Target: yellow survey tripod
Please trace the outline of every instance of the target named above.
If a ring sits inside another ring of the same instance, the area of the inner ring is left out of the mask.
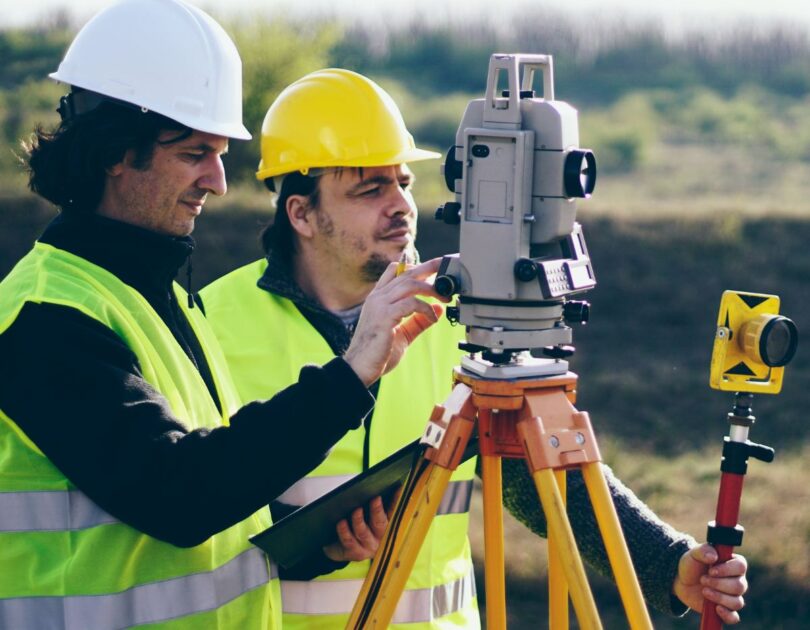
[[[506,628],[501,457],[523,458],[528,462],[547,521],[549,548],[549,627],[555,630],[568,628],[568,598],[569,592],[580,628],[586,629],[602,628],[565,507],[565,470],[577,468],[581,469],[631,629],[652,628],[610,493],[599,463],[600,455],[588,415],[574,408],[577,376],[570,372],[553,376],[502,378],[483,377],[458,367],[454,371],[454,390],[443,404],[435,406],[422,441],[428,445],[405,485],[346,628],[387,628],[449,480],[471,439],[477,434],[482,461],[484,516],[486,615],[488,629]]]

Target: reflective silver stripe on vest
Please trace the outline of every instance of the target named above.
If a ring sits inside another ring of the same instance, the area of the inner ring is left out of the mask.
[[[303,478],[288,488],[285,492],[274,500],[288,505],[297,506],[307,505],[329,492],[335,488],[352,479],[356,475],[350,474],[345,475],[321,476]]]
[[[343,475],[341,476],[315,477],[301,479],[271,503],[271,509],[275,503],[281,503],[293,506],[304,506],[354,477],[351,475]],[[472,479],[463,481],[450,481],[436,514],[455,514],[468,512],[472,495],[473,485]]]
[[[448,485],[436,514],[456,514],[469,512],[469,508],[473,490],[473,480],[467,480],[465,481],[451,481]]]
[[[283,609],[285,614],[324,615],[350,614],[362,587],[363,580],[312,581],[281,581]],[[410,623],[427,622],[463,609],[471,604],[476,595],[475,581],[472,569],[468,575],[454,582],[430,588],[408,590],[404,591],[396,608],[392,623]]]
[[[56,630],[119,629],[136,625],[170,620],[201,612],[213,610],[266,583],[270,577],[266,558],[261,550],[253,548],[213,571],[137,586],[119,593],[105,595],[0,599],[0,628],[47,628]]]
[[[119,522],[115,518],[98,506],[80,490],[65,491],[13,492],[0,492],[0,532],[47,531],[79,530],[99,525]]]

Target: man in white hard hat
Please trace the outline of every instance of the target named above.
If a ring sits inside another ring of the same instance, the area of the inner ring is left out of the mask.
[[[271,523],[266,504],[321,461],[334,442],[361,423],[374,401],[366,388],[397,363],[410,341],[436,320],[437,311],[414,296],[434,294],[424,279],[436,270],[435,262],[412,268],[398,277],[391,265],[368,300],[355,342],[342,357],[302,369],[291,385],[269,400],[241,406],[220,350],[203,316],[173,278],[194,247],[189,236],[209,194],[224,195],[226,184],[221,158],[230,140],[251,137],[241,122],[241,60],[224,30],[203,12],[178,0],[127,0],[98,14],[79,32],[53,78],[72,86],[59,107],[63,122],[52,132],[38,131],[29,148],[30,188],[62,210],[31,250],[0,284],[0,553],[0,628],[89,629],[135,627],[266,629],[279,627],[278,580],[265,555],[247,541]],[[359,509],[340,529],[341,543],[329,552],[347,558],[369,558],[385,525],[385,515],[378,503],[367,526]]]
[[[302,364],[324,362],[356,344],[361,306],[367,305],[375,282],[392,261],[415,258],[416,209],[411,191],[414,179],[406,163],[440,156],[416,147],[392,98],[373,81],[349,70],[327,69],[309,74],[287,87],[269,108],[262,127],[262,153],[257,177],[277,193],[275,223],[262,234],[266,257],[226,275],[201,291],[206,315],[222,345],[240,395],[245,400],[270,396],[293,381]],[[373,387],[377,401],[372,416],[338,442],[325,461],[271,505],[274,517],[310,502],[421,435],[433,406],[450,394],[452,368],[461,360],[456,345],[464,331],[443,321],[416,341],[400,365]],[[740,556],[706,574],[717,557],[715,551],[663,523],[605,468],[646,599],[659,609],[676,614],[703,606],[703,587],[726,623],[735,623],[744,600],[746,563]],[[454,473],[395,612],[393,621],[411,629],[480,626],[467,530],[475,463],[469,460]],[[309,564],[281,574],[285,629],[344,627],[368,569],[368,563],[337,563],[316,554]],[[611,571],[580,473],[570,474],[569,514],[585,559],[609,577]],[[533,483],[522,460],[504,460],[504,498],[508,509],[536,532],[545,536],[546,526]]]

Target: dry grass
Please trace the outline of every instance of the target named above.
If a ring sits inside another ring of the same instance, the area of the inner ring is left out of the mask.
[[[754,563],[766,565],[785,572],[785,577],[798,583],[810,584],[810,485],[802,471],[807,469],[810,445],[805,444],[795,450],[778,453],[776,459],[768,465],[750,458],[743,491],[740,522],[746,529],[742,551]],[[719,468],[721,445],[718,426],[717,446],[671,458],[663,458],[654,454],[633,452],[630,456],[617,445],[611,448],[614,452],[611,458],[615,472],[663,518],[679,529],[689,532],[699,539],[705,536],[706,522],[714,516],[720,477]]]
[[[807,596],[807,586],[810,582],[810,486],[802,472],[810,455],[810,444],[794,450],[778,453],[775,461],[767,465],[751,459],[744,488],[740,521],[746,530],[743,546],[740,550],[751,562],[751,583],[746,614],[747,628],[802,628],[803,619],[789,613],[777,618],[768,610],[761,609],[775,597],[769,589],[773,579],[794,585],[798,593]],[[688,532],[700,540],[704,539],[707,521],[713,518],[719,484],[719,464],[721,445],[718,434],[718,446],[670,458],[636,450],[611,439],[601,439],[602,453],[619,477],[663,519],[680,530]],[[505,550],[508,583],[514,596],[508,599],[511,628],[537,628],[537,617],[546,615],[547,555],[545,542],[533,535],[507,513],[505,517]],[[606,591],[604,583],[597,579],[594,583],[605,628],[623,627],[624,622],[613,592]],[[482,504],[479,487],[472,505],[471,539],[477,565],[482,568],[484,551]],[[688,628],[698,624],[696,615],[675,621],[654,613],[656,627]],[[760,584],[756,578],[765,575]]]

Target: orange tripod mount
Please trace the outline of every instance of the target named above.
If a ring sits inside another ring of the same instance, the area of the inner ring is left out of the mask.
[[[417,463],[404,487],[346,628],[387,628],[448,482],[477,427],[482,465],[485,559],[486,620],[488,629],[506,628],[501,457],[526,459],[547,521],[549,552],[549,628],[567,630],[569,593],[580,628],[597,629],[602,627],[565,507],[565,470],[576,468],[581,470],[631,629],[652,629],[652,626],[601,466],[599,452],[588,415],[573,406],[577,376],[569,372],[560,375],[509,379],[481,377],[456,367],[454,373],[455,387],[445,403],[434,408],[422,441],[427,444],[423,460]]]

